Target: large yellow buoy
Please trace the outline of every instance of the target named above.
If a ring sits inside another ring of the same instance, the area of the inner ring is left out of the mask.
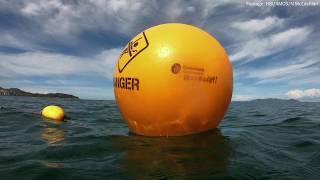
[[[60,121],[64,120],[65,114],[64,110],[61,107],[53,105],[51,105],[46,107],[41,111],[41,115],[47,119],[53,120]]]
[[[121,53],[115,66],[114,77],[114,88],[115,98],[124,119],[128,124],[130,131],[137,134],[149,136],[175,136],[191,134],[209,130],[217,127],[223,118],[231,99],[233,86],[233,82],[232,67],[225,51],[218,41],[208,33],[194,26],[183,24],[172,23],[155,26],[144,31],[137,35],[126,45]]]

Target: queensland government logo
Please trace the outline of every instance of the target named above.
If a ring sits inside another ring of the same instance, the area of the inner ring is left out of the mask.
[[[176,63],[172,65],[171,69],[172,73],[176,74],[180,72],[181,68],[181,65],[178,63]]]

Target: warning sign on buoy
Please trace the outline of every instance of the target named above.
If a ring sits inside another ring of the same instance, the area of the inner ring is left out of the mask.
[[[118,63],[118,69],[120,73],[121,73],[126,66],[140,53],[149,46],[148,41],[144,32],[142,32],[131,41],[129,42],[122,52],[119,58]]]

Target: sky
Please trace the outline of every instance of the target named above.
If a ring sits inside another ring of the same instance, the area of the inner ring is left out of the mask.
[[[112,79],[114,65],[121,50],[130,39],[145,29],[163,23],[185,23],[199,27],[213,35],[223,46],[228,54],[233,66],[234,85],[233,100],[248,100],[260,98],[291,98],[309,101],[320,101],[320,1],[294,1],[302,4],[279,5],[263,3],[259,5],[260,1],[226,0],[219,1],[203,0],[105,0],[0,0],[0,86],[6,88],[15,87],[32,92],[48,93],[59,92],[72,94],[84,99],[114,99]]]

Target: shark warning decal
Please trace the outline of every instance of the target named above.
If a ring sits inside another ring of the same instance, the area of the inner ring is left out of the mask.
[[[143,32],[139,34],[126,45],[121,54],[118,61],[118,69],[120,73],[124,70],[127,65],[140,53],[148,47],[149,43],[145,34],[145,32]]]

